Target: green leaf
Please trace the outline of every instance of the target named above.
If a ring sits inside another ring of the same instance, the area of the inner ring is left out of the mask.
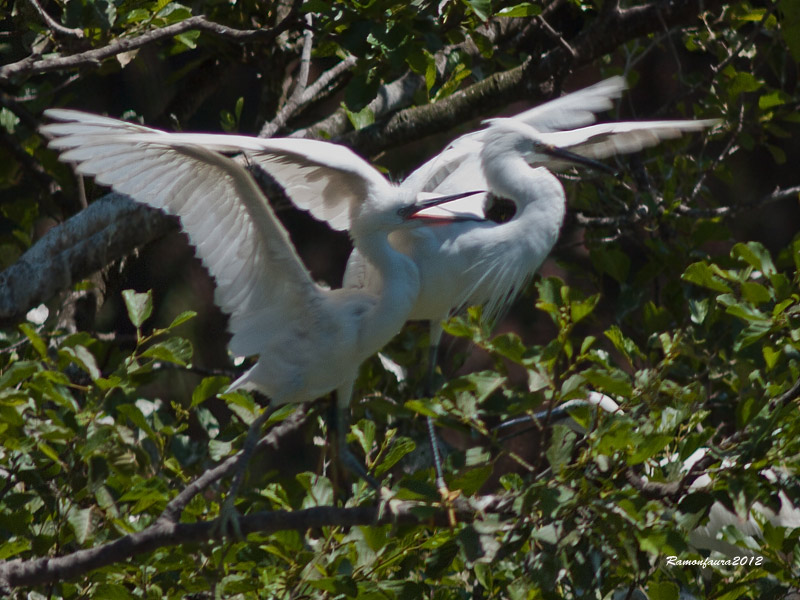
[[[0,545],[0,560],[6,560],[12,557],[26,552],[30,550],[32,544],[30,539],[25,539],[17,537]]]
[[[711,267],[706,262],[697,262],[690,265],[684,272],[682,276],[683,280],[693,284],[720,292],[732,292],[731,288],[723,281],[718,278]]]
[[[753,304],[760,304],[772,301],[771,293],[762,285],[756,282],[747,281],[741,284],[741,291],[744,299]]]
[[[355,130],[359,130],[372,124],[375,122],[375,116],[373,111],[367,106],[356,112],[348,110],[344,104],[343,106],[347,116]]]
[[[652,582],[647,585],[647,591],[649,600],[678,600],[680,596],[680,589],[678,585],[670,581],[664,581],[660,582]]]
[[[546,456],[554,472],[560,473],[569,462],[571,458],[575,442],[577,439],[577,434],[567,427],[562,425],[554,425],[550,444],[546,452]]]
[[[491,464],[486,464],[462,472],[455,476],[447,479],[448,487],[452,490],[461,490],[464,495],[469,496],[474,495],[483,485],[487,480],[491,474],[493,469]]]
[[[67,520],[75,533],[76,539],[79,544],[84,544],[91,533],[92,529],[92,509],[89,508],[85,509],[73,509],[68,512],[67,516]]]
[[[757,91],[762,87],[763,83],[750,73],[748,72],[737,71],[729,64],[727,68],[722,71],[729,77],[729,81],[727,89],[730,99],[735,100],[740,94],[744,93]]]
[[[762,354],[764,358],[766,366],[768,371],[773,369],[781,355],[781,352],[775,350],[768,345],[764,345],[762,348]]]
[[[731,257],[743,260],[756,269],[768,276],[777,272],[769,252],[761,243],[753,241],[745,243],[738,243],[734,245],[731,251]]]
[[[117,409],[120,413],[128,418],[132,423],[145,432],[151,439],[155,434],[150,425],[139,408],[135,404],[129,403],[118,405]]]
[[[137,329],[141,327],[144,322],[151,316],[152,310],[152,292],[148,290],[146,293],[138,293],[134,290],[129,289],[121,291],[124,300],[130,321]]]
[[[467,2],[481,21],[487,21],[491,15],[491,0],[467,0]]]
[[[600,294],[595,294],[584,300],[574,300],[569,303],[571,319],[573,323],[577,323],[592,313],[600,298]]]
[[[394,466],[400,460],[416,448],[415,442],[409,438],[405,437],[398,437],[393,442],[390,448],[381,462],[375,469],[375,474],[379,477]]]
[[[192,399],[190,408],[194,408],[202,403],[210,397],[214,396],[227,387],[229,383],[229,378],[220,376],[204,377],[192,392]]]
[[[98,380],[102,375],[94,356],[88,349],[83,346],[77,345],[78,346],[63,348],[59,351],[68,355],[72,361],[89,374],[93,382]]]
[[[628,457],[628,464],[632,466],[638,465],[646,460],[651,458],[662,450],[673,441],[673,436],[668,434],[654,434],[645,437],[635,448],[634,452]]]
[[[47,345],[43,339],[32,325],[28,323],[20,323],[19,328],[28,339],[40,358],[45,359],[47,358]]]
[[[528,2],[524,2],[511,7],[506,7],[495,13],[495,16],[508,18],[517,17],[530,17],[539,15],[541,12],[541,7]]]
[[[188,310],[190,311],[185,311],[176,316],[167,328],[168,329],[172,329],[182,324],[195,317],[198,314],[194,311]]]
[[[627,375],[620,371],[610,372],[592,368],[582,372],[583,377],[598,390],[613,396],[617,395],[626,398],[630,398],[633,392],[631,384]]]
[[[193,351],[192,345],[188,340],[178,337],[174,337],[156,343],[147,348],[140,356],[150,358],[175,364],[185,366],[191,358]]]
[[[92,589],[92,597],[101,598],[105,600],[134,600],[135,598],[123,585],[111,583],[101,583]]]
[[[0,390],[17,386],[21,382],[31,377],[35,373],[41,369],[40,363],[33,361],[19,361],[13,363],[0,377]]]
[[[741,301],[731,294],[722,294],[717,297],[717,301],[725,306],[727,313],[742,319],[749,321],[770,321],[769,317],[758,309],[748,303]]]

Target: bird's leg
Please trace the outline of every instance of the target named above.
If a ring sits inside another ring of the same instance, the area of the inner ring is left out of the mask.
[[[235,506],[235,500],[243,479],[245,471],[260,437],[262,427],[275,411],[276,406],[273,402],[254,420],[250,426],[242,448],[235,463],[232,483],[220,512],[220,522],[219,529],[224,534],[231,533],[237,540],[242,538],[238,515]]]
[[[442,459],[435,430],[435,420],[429,415],[426,419],[429,441],[434,465],[436,486],[444,503],[448,508],[448,516],[451,527],[455,527],[455,513],[451,504],[455,497],[446,484],[443,473]],[[443,331],[440,323],[431,321],[430,330],[428,368],[425,385],[425,392],[428,397],[432,397],[439,344]]]
[[[429,416],[426,418],[429,441],[435,471],[437,490],[447,489],[443,474],[442,460],[435,429],[435,422],[433,417]],[[426,376],[425,389],[425,393],[428,398],[434,396],[433,386],[433,382],[435,375],[435,370],[438,346],[432,344],[429,348],[428,372]]]
[[[335,438],[340,462],[352,473],[364,480],[376,491],[380,491],[380,483],[368,473],[364,464],[353,455],[348,446],[347,437],[350,427],[350,408],[353,384],[351,380],[336,390],[336,406],[329,426],[332,434]]]

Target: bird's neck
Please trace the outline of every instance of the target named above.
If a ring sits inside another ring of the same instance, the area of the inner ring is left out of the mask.
[[[370,233],[358,236],[358,248],[361,253],[376,269],[379,274],[381,282],[378,300],[371,315],[367,318],[374,321],[370,326],[371,331],[375,332],[375,336],[388,340],[398,332],[407,318],[419,294],[420,282],[418,269],[410,258],[394,249],[388,241],[388,233]]]
[[[513,155],[504,159],[484,163],[484,170],[489,189],[495,195],[513,200],[516,205],[516,214],[506,225],[511,228],[519,228],[520,239],[531,239],[529,228],[534,226],[539,238],[535,243],[549,249],[555,243],[564,220],[566,209],[566,196],[560,181],[548,170],[542,167],[533,168],[519,155]]]

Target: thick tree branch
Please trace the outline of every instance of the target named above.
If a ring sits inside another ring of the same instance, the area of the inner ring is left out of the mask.
[[[519,100],[534,102],[545,99],[552,91],[554,84],[575,68],[586,65],[629,41],[662,30],[665,25],[671,27],[690,24],[696,21],[700,13],[723,4],[723,0],[655,0],[648,4],[625,9],[610,9],[589,27],[569,42],[572,53],[560,45],[541,57],[532,57],[518,67],[492,76],[452,95],[442,101],[401,111],[384,121],[343,136],[339,141],[371,156],[384,150],[430,134],[450,129],[466,120],[493,113],[506,104]]]
[[[179,523],[160,519],[140,533],[128,535],[106,544],[59,557],[34,559],[29,561],[16,560],[0,563],[0,591],[23,586],[39,585],[73,578],[89,571],[122,561],[155,549],[183,544],[222,540],[218,520],[195,523]],[[323,506],[295,511],[274,511],[257,513],[240,517],[241,532],[245,535],[252,533],[270,534],[280,531],[296,530],[301,531],[324,527],[347,527],[388,524],[407,525],[423,524],[441,527],[448,527],[448,507],[433,508],[433,516],[420,517],[415,511],[421,507],[431,508],[418,502],[402,501],[390,501],[391,509],[382,506],[365,506],[350,508]],[[457,502],[455,513],[460,522],[472,522],[479,519],[481,514],[505,515],[513,506],[513,497],[485,496],[470,501]]]
[[[136,247],[177,228],[174,220],[168,218],[162,213],[135,202],[127,197],[111,193],[64,223],[50,230],[14,264],[0,274],[0,326],[6,326],[21,320],[29,309],[47,300],[60,291],[68,289],[71,285],[130,253]]]
[[[16,77],[25,77],[46,72],[90,66],[98,66],[103,60],[191,30],[197,30],[213,34],[238,43],[242,43],[257,40],[268,44],[283,31],[296,22],[290,15],[274,28],[268,29],[240,30],[209,21],[203,16],[194,16],[178,23],[150,31],[132,38],[120,38],[103,47],[68,56],[60,56],[49,58],[40,58],[34,55],[16,62],[0,67],[0,82],[8,81]]]

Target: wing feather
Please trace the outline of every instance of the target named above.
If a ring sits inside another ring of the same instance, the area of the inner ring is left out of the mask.
[[[613,108],[612,100],[619,98],[627,86],[623,77],[618,76],[607,79],[589,87],[563,96],[518,114],[510,118],[521,121],[541,132],[551,132],[585,126],[595,121],[595,114]],[[485,130],[464,134],[453,141],[438,155],[425,163],[409,175],[402,183],[402,187],[415,191],[432,191],[459,167],[468,164],[469,169],[480,169],[479,153],[484,141]]]
[[[591,158],[603,158],[616,154],[632,153],[658,144],[661,140],[679,138],[684,132],[700,131],[719,122],[714,119],[704,120],[640,121],[598,124],[570,131],[564,131],[542,134],[542,140],[555,146],[568,149],[573,152]]]
[[[196,145],[185,145],[171,136],[133,124],[74,111],[52,110],[45,115],[63,122],[44,125],[41,131],[55,137],[50,146],[63,151],[62,160],[78,163],[78,172],[96,177],[98,181],[149,205],[180,216],[183,227],[199,256],[216,280],[215,301],[230,315],[231,349],[236,354],[253,354],[261,349],[247,325],[257,315],[271,317],[275,329],[302,323],[306,310],[321,294],[296,254],[287,234],[253,179],[242,166],[222,155]]]

